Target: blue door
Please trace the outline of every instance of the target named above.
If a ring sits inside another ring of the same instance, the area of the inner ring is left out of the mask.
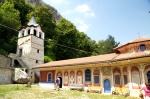
[[[111,93],[110,85],[110,81],[107,79],[105,79],[104,82],[104,93]]]

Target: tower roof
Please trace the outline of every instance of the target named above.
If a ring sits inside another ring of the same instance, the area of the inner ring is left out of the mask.
[[[38,25],[36,21],[34,16],[32,16],[32,17],[28,23],[29,27],[31,25],[37,26]]]

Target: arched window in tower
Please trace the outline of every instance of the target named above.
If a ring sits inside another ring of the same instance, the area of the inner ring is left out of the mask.
[[[39,38],[42,38],[42,33],[40,31],[39,36]]]
[[[141,44],[140,47],[140,51],[145,51],[146,49],[146,48],[145,44]]]
[[[85,72],[85,81],[88,81],[86,82],[91,81],[91,72],[88,68]]]
[[[24,31],[22,31],[22,37],[24,37]]]
[[[28,31],[28,35],[30,35],[30,28]]]
[[[36,36],[36,32],[37,33],[35,29],[34,30],[34,36]]]

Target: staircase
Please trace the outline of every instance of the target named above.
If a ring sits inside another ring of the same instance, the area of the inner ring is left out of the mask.
[[[23,59],[16,54],[11,53],[7,56],[10,57],[12,59],[17,60],[22,67],[23,68],[30,68],[21,60]]]

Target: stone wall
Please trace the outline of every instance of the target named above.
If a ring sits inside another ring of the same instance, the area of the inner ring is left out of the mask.
[[[12,76],[12,69],[10,67],[10,58],[8,58],[2,55],[0,55],[0,84],[9,84],[13,82],[11,80]]]
[[[7,68],[0,68],[0,84],[11,84],[12,82],[12,70]]]

